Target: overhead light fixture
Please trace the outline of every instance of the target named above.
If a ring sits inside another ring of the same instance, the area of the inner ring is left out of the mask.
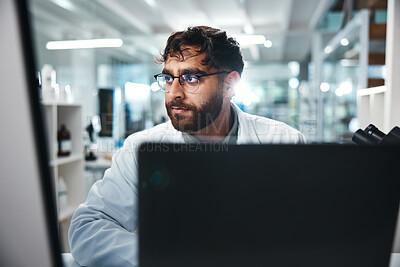
[[[342,38],[340,41],[341,45],[344,46],[348,46],[349,44],[349,40],[346,38]]]
[[[329,83],[325,82],[322,82],[320,85],[320,90],[323,92],[328,92],[330,90],[330,86]]]
[[[299,75],[300,71],[300,65],[298,61],[290,61],[287,65],[292,75],[296,77],[297,76]]]
[[[77,40],[57,41],[53,41],[47,42],[46,47],[46,49],[51,50],[77,49],[99,48],[103,48],[120,47],[123,45],[123,41],[120,39],[116,38],[114,39],[99,39],[81,40]]]
[[[61,7],[72,12],[76,11],[75,10],[74,6],[73,5],[70,1],[66,0],[51,0],[52,2]]]
[[[347,81],[342,82],[339,86],[335,91],[335,94],[340,97],[341,96],[349,94],[352,92],[352,85],[351,81],[347,80]]]
[[[324,50],[325,54],[330,54],[333,50],[334,49],[330,46],[327,46],[327,48],[326,46]]]
[[[262,44],[266,41],[266,37],[263,35],[256,35],[245,34],[241,35],[235,36],[236,39],[242,47],[252,45]]]
[[[270,40],[266,40],[264,43],[264,47],[268,48],[272,47],[272,41]]]
[[[290,87],[294,89],[298,88],[299,84],[300,84],[298,79],[296,78],[290,78],[288,82],[289,86]]]

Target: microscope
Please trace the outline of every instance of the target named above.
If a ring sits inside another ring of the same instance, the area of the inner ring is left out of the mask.
[[[400,128],[397,126],[392,129],[388,134],[381,132],[377,127],[370,123],[364,130],[360,129],[355,132],[352,138],[353,142],[359,145],[400,145]]]

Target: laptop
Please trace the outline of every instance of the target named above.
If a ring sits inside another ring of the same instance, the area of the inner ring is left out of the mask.
[[[139,252],[140,266],[301,266],[389,266],[400,198],[400,150],[399,146],[307,145],[244,145],[240,146],[183,144],[143,144],[139,151]]]

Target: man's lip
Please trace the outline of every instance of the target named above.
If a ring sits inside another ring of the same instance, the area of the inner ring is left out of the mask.
[[[190,110],[189,109],[180,107],[172,107],[172,111],[177,114],[181,114],[186,112]]]
[[[173,106],[172,109],[179,110],[189,110],[189,109],[182,107],[177,107]]]

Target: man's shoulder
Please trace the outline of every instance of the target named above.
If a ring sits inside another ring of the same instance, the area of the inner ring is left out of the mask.
[[[279,121],[264,117],[250,114],[242,112],[243,118],[246,122],[246,124],[249,124],[248,127],[252,128],[260,141],[270,143],[268,142],[287,143],[304,143],[305,139],[303,135],[299,131],[284,123]]]
[[[144,130],[131,134],[127,137],[127,141],[138,141],[140,140],[152,142],[161,141],[156,139],[161,139],[165,135],[168,130],[168,124],[166,121],[165,123],[159,124],[149,129]]]
[[[248,121],[254,126],[257,128],[255,129],[262,128],[271,128],[271,127],[276,130],[285,131],[291,131],[298,132],[297,130],[288,125],[284,123],[283,122],[268,118],[243,112],[244,118]]]
[[[163,123],[155,126],[149,129],[144,130],[132,134],[127,137],[126,142],[129,144],[140,145],[141,143],[150,142],[165,142],[172,141],[178,134],[179,136],[179,132],[175,130],[170,122],[170,121]]]
[[[255,131],[260,130],[264,132],[265,129],[270,130],[274,132],[284,132],[299,133],[299,131],[298,131],[286,124],[282,122],[272,119],[265,117],[260,116],[247,113],[240,109],[237,105],[233,104],[233,106],[235,109],[239,119],[239,123],[245,124],[241,126],[249,127],[253,128]]]

